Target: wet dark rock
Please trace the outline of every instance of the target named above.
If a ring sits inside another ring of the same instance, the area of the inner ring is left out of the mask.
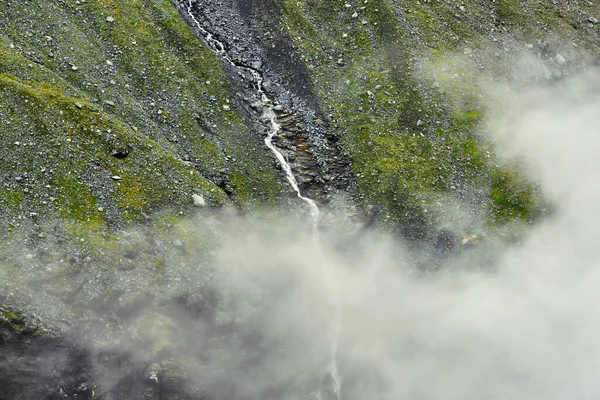
[[[0,399],[46,399],[75,398],[92,399],[92,363],[88,353],[78,347],[69,345],[65,340],[27,330],[18,331],[8,323],[0,321],[0,359],[4,360],[0,364]]]
[[[0,321],[0,383],[0,399],[71,399],[140,400],[144,399],[167,400],[187,400],[204,398],[202,394],[189,380],[185,370],[177,359],[167,357],[163,360],[137,360],[126,352],[112,351],[102,351],[95,353],[78,345],[67,338],[59,338],[49,334],[41,334],[34,331],[17,331],[6,322]]]
[[[121,150],[115,150],[112,154],[112,156],[118,159],[122,159],[127,157],[129,155],[129,151],[125,149]]]
[[[456,246],[458,241],[455,234],[449,230],[445,229],[441,230],[435,234],[434,241],[433,245],[436,250],[441,253],[447,253],[453,250]]]

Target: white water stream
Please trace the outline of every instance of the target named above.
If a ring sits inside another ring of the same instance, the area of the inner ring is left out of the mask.
[[[206,45],[228,63],[236,68],[242,68],[252,75],[263,107],[263,118],[270,123],[271,128],[267,136],[264,140],[265,145],[273,152],[286,175],[286,178],[300,199],[308,205],[312,219],[313,234],[316,241],[318,237],[318,227],[320,211],[315,201],[302,195],[297,181],[290,165],[282,154],[272,142],[275,135],[280,131],[281,127],[277,120],[273,102],[265,93],[263,84],[264,80],[260,72],[251,67],[237,64],[228,55],[224,44],[215,38],[212,33],[203,28],[193,12],[194,0],[187,0],[187,14],[196,26]],[[331,387],[335,400],[340,400],[342,380],[338,370],[337,361],[338,342],[342,326],[342,314],[341,307],[337,298],[334,302],[336,313],[330,325],[328,335],[331,345],[331,358],[327,370],[331,380]],[[324,379],[321,379],[320,387],[316,394],[318,398],[322,398],[322,388]]]
[[[318,207],[314,201],[302,195],[297,182],[293,174],[291,167],[282,154],[272,143],[273,138],[279,131],[281,127],[278,123],[272,100],[266,94],[263,89],[263,77],[256,69],[234,63],[225,50],[225,46],[208,31],[204,29],[193,13],[193,9],[194,0],[187,0],[187,13],[197,27],[209,48],[216,52],[219,56],[231,65],[237,68],[242,68],[249,72],[254,78],[263,108],[263,115],[270,123],[271,129],[264,141],[267,147],[273,152],[284,171],[289,182],[299,198],[307,204],[310,210],[314,230],[316,234],[320,211]]]

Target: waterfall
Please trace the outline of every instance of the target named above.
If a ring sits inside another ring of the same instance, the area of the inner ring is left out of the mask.
[[[225,61],[236,68],[241,68],[250,73],[254,80],[263,110],[263,119],[270,123],[270,130],[264,141],[265,145],[273,152],[285,174],[288,181],[300,199],[308,205],[312,219],[313,233],[314,240],[318,242],[318,227],[320,211],[315,201],[302,195],[297,181],[290,165],[282,154],[272,142],[275,135],[280,131],[281,127],[277,120],[273,102],[266,94],[264,88],[264,79],[260,71],[252,67],[234,62],[227,53],[225,45],[214,37],[212,33],[203,28],[193,12],[193,7],[195,0],[187,0],[187,14],[198,30],[206,45]],[[327,377],[330,381],[329,388],[335,400],[341,400],[341,393],[342,379],[339,373],[337,364],[338,342],[342,327],[342,309],[338,296],[334,296],[335,315],[329,327],[328,338],[331,344],[330,362],[326,369],[326,375],[321,379],[316,396],[321,400],[323,391],[324,382]]]
[[[286,175],[286,178],[296,193],[298,197],[308,205],[311,214],[313,229],[316,236],[320,211],[316,203],[312,200],[302,195],[297,182],[293,174],[291,167],[282,154],[272,143],[273,137],[278,133],[281,128],[277,120],[273,102],[265,93],[263,82],[264,80],[260,72],[254,68],[236,63],[230,58],[225,49],[225,45],[214,37],[210,32],[204,29],[193,13],[193,9],[194,0],[187,0],[187,14],[196,26],[207,45],[224,60],[236,68],[243,68],[251,74],[255,82],[257,90],[259,94],[263,108],[263,117],[270,122],[271,129],[264,141],[266,146],[273,152]]]

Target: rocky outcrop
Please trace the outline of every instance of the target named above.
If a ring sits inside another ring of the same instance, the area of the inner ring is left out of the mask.
[[[277,120],[281,127],[280,133],[275,137],[274,143],[279,149],[283,150],[286,157],[291,163],[294,174],[299,181],[301,189],[306,195],[324,204],[328,203],[328,195],[330,188],[345,192],[351,190],[354,178],[350,170],[350,165],[343,155],[339,147],[338,137],[334,135],[323,135],[327,139],[322,143],[311,146],[310,139],[311,135],[301,126],[302,122],[297,113],[291,114],[280,111],[277,116]],[[316,122],[323,124],[322,119]]]
[[[26,329],[16,330],[14,325],[0,320],[0,379],[2,383],[0,390],[0,399],[100,399],[107,400],[124,399],[189,400],[206,398],[203,394],[188,378],[185,367],[177,360],[164,355],[153,359],[140,360],[123,351],[93,351],[88,347],[68,339],[68,335],[59,337]]]

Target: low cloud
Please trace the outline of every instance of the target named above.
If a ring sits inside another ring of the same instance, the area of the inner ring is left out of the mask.
[[[96,350],[109,343],[146,361],[164,352],[185,367],[187,378],[199,392],[216,398],[273,399],[483,399],[565,399],[596,399],[599,394],[596,374],[600,366],[600,322],[596,317],[600,283],[600,215],[596,209],[600,199],[600,78],[597,70],[541,88],[497,91],[496,112],[488,122],[489,132],[507,157],[518,159],[556,208],[552,216],[534,226],[519,244],[481,243],[479,247],[450,256],[436,273],[425,273],[420,266],[427,261],[382,232],[364,232],[333,224],[316,239],[307,224],[282,224],[281,216],[240,218],[200,216],[167,233],[141,230],[122,235],[119,247],[92,256],[87,264],[83,253],[73,264],[79,265],[68,307],[65,298],[26,289],[34,267],[59,277],[59,260],[45,261],[38,255],[23,258],[24,251],[6,258],[14,269],[3,271],[6,277],[22,268],[19,292],[47,320],[76,314],[74,308],[100,304],[96,310],[86,309],[86,317],[98,313],[93,328],[79,328]],[[119,381],[117,376],[95,384],[107,391]],[[166,379],[148,369],[146,379]],[[97,264],[107,259],[121,260],[114,265]]]

